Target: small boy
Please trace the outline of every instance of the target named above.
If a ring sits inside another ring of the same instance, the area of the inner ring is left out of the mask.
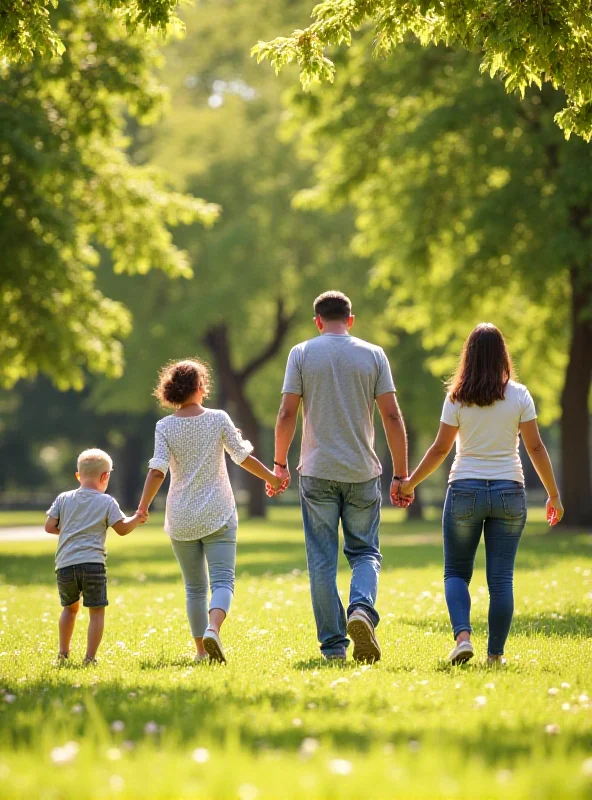
[[[81,488],[60,494],[47,512],[45,531],[59,536],[56,558],[57,583],[63,609],[59,622],[59,661],[68,658],[81,592],[84,606],[90,610],[85,664],[96,664],[95,656],[102,638],[104,626],[104,610],[107,605],[106,551],[105,546],[107,528],[112,527],[120,536],[124,536],[146,521],[147,515],[139,512],[130,517],[124,517],[115,498],[105,494],[113,467],[112,458],[101,449],[87,449],[78,456],[76,476]]]

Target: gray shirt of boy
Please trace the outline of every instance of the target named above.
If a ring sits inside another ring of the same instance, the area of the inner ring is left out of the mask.
[[[105,545],[107,528],[124,518],[117,501],[109,495],[93,489],[83,487],[60,494],[47,512],[48,516],[58,519],[58,525],[60,530],[56,555],[56,570],[68,566],[85,563],[98,563],[105,564],[107,555]]]
[[[382,348],[352,336],[328,333],[295,346],[289,354],[282,392],[301,395],[303,406],[303,424],[301,458],[298,467],[301,475],[349,483],[361,483],[377,477],[381,474],[381,465],[374,449],[375,434],[373,420],[375,398],[383,394],[393,392],[395,388],[388,360]]]

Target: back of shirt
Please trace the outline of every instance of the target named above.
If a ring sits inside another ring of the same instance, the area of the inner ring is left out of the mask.
[[[374,449],[374,434],[373,415],[375,398],[382,394],[395,391],[389,363],[382,348],[352,336],[326,333],[296,346],[290,351],[282,393],[301,394],[303,405],[303,425],[301,459],[298,468],[302,475],[350,483],[364,482],[381,475],[381,466]]]
[[[105,564],[107,555],[105,545],[107,528],[125,517],[116,500],[109,495],[93,489],[81,488],[60,494],[47,512],[48,516],[58,519],[59,535],[56,556],[56,570],[68,566],[85,563],[98,563]]]
[[[520,423],[536,419],[536,413],[533,400],[527,387],[510,380],[505,390],[505,400],[500,400],[487,407],[471,406],[464,406],[457,402],[452,403],[449,397],[445,399],[441,420],[445,423],[459,428],[456,443],[456,454],[449,477],[449,481],[471,478],[498,480],[513,480],[523,483],[524,477],[518,450],[519,440],[518,436]]]

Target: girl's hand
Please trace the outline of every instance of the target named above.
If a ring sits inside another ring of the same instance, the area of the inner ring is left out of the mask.
[[[559,495],[548,498],[546,504],[546,514],[548,523],[552,527],[558,524],[564,515],[564,509]]]

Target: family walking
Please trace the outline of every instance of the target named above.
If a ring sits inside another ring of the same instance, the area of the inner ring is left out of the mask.
[[[285,491],[291,481],[288,458],[302,404],[302,448],[298,468],[304,535],[313,609],[322,657],[328,660],[344,660],[351,639],[354,660],[373,663],[382,657],[376,633],[380,618],[376,607],[382,558],[379,543],[381,466],[374,448],[374,404],[378,407],[392,459],[391,503],[405,508],[413,501],[415,488],[439,467],[457,442],[443,513],[444,585],[455,645],[447,659],[454,665],[472,658],[469,586],[481,534],[485,539],[486,572],[490,598],[488,661],[501,663],[513,615],[513,567],[527,515],[523,473],[518,450],[519,434],[548,495],[547,518],[553,526],[564,515],[549,456],[539,434],[534,403],[526,387],[512,380],[512,365],[501,331],[487,322],[474,329],[465,343],[456,373],[449,384],[437,437],[418,466],[409,476],[405,429],[388,360],[382,348],[350,335],[354,320],[350,300],[340,292],[330,290],[314,301],[314,319],[319,335],[294,347],[289,355],[276,427],[273,473],[257,460],[226,412],[204,407],[209,387],[209,369],[199,360],[180,361],[163,367],[155,394],[162,405],[175,410],[156,424],[154,453],[137,512],[127,519],[106,491],[113,465],[110,456],[101,450],[86,450],[79,456],[77,477],[81,488],[61,494],[48,511],[45,531],[59,535],[55,565],[62,610],[59,627],[59,659],[67,659],[81,595],[90,615],[85,662],[93,663],[102,637],[107,596],[105,539],[108,526],[123,536],[147,520],[150,505],[170,470],[171,477],[166,506],[165,528],[184,579],[188,620],[196,647],[196,660],[226,661],[220,632],[231,606],[234,590],[238,518],[225,461],[225,451],[240,466],[265,481],[269,497]],[[344,553],[351,569],[349,604],[345,610],[336,587],[341,522]]]

